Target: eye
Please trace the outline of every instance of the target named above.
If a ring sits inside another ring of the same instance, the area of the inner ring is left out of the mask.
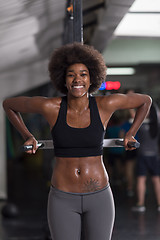
[[[74,77],[74,75],[72,74],[67,74],[67,77]]]
[[[80,77],[83,77],[88,76],[86,75],[88,74],[84,73],[80,75],[82,76]]]

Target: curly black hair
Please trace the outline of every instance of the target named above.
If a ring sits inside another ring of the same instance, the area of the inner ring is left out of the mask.
[[[106,69],[107,69],[102,55],[92,46],[76,42],[75,42],[71,44],[67,44],[57,49],[56,49],[51,57],[48,67],[49,72],[51,80],[58,91],[59,90],[62,94],[67,94],[67,89],[65,85],[66,71],[69,66],[74,64],[77,63],[82,63],[88,68],[90,76],[90,80],[91,84],[89,89],[89,93],[92,93],[99,88],[102,82],[105,81],[106,75]]]

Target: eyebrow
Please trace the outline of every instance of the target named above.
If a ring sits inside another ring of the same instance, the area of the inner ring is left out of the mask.
[[[80,72],[85,72],[83,71],[88,72],[87,70],[86,70],[80,70]],[[66,72],[74,72],[74,70],[69,70]]]

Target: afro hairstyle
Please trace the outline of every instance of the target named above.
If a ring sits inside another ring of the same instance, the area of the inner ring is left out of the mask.
[[[62,93],[63,94],[67,94],[67,89],[65,85],[66,79],[66,72],[69,66],[73,65],[74,64],[79,63],[83,64],[88,68],[90,76],[90,80],[91,84],[89,89],[89,93],[93,93],[94,92],[100,87],[102,82],[105,81],[106,77],[106,65],[104,61],[103,57],[100,52],[99,52],[92,46],[76,42],[68,44],[67,44],[59,48],[54,51],[49,62],[48,68],[50,77],[56,89]]]

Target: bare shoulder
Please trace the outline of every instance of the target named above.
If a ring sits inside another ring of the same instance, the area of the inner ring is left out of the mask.
[[[61,97],[55,97],[51,98],[45,98],[43,99],[42,108],[42,114],[48,122],[51,128],[53,127],[57,119],[59,112],[62,99]]]
[[[40,96],[36,96],[32,97],[20,97],[18,101],[18,102],[23,103],[21,107],[20,105],[22,104],[15,104],[19,107],[15,110],[18,111],[26,113],[38,113],[45,117],[45,118],[51,126],[53,125],[57,118],[59,112],[60,106],[62,99],[61,97],[51,97],[51,98]]]
[[[98,107],[104,111],[108,109],[108,111],[114,111],[119,109],[123,109],[136,108],[142,106],[143,104],[147,104],[150,105],[151,101],[151,97],[145,94],[131,93],[133,94],[127,94],[115,93],[117,94],[113,94],[106,96],[97,96],[96,99]]]
[[[60,108],[60,106],[62,99],[61,97],[53,97],[51,98],[43,98],[43,103],[44,107],[48,108],[52,107],[53,108]]]
[[[51,113],[51,111],[53,115],[55,111],[55,114],[58,110],[59,112],[60,106],[62,99],[61,97],[53,97],[51,98],[43,98],[42,103],[42,110],[45,114],[45,112],[48,113],[46,112]]]
[[[96,98],[96,102],[99,104],[101,104],[106,103],[104,104],[108,103],[109,104],[118,97],[119,94],[109,94],[111,95],[99,96],[94,97]]]
[[[61,97],[53,97],[51,98],[40,96],[29,97],[25,96],[22,96],[18,97],[5,99],[3,103],[3,107],[6,112],[8,112],[11,110],[22,113],[37,113],[42,115],[48,122],[50,126],[53,126],[56,121],[59,112],[60,106],[62,99]]]
[[[60,107],[61,99],[60,97],[54,97],[50,98],[41,96],[35,96],[33,97],[26,97],[24,100],[24,107],[27,113],[28,112],[39,113],[43,115],[47,114],[51,111],[53,112]],[[23,98],[24,97],[20,98],[20,102],[23,102]]]
[[[61,100],[62,99],[57,97],[53,98],[49,98],[41,96],[37,96],[29,97],[25,96],[22,96],[18,97],[8,98],[3,101],[3,105],[4,109],[12,109],[12,110],[24,113],[40,113],[46,108],[52,105],[53,106],[51,107],[60,105]]]
[[[109,110],[110,108],[110,111],[113,107],[116,101],[118,101],[119,97],[117,94],[110,94],[112,95],[102,96],[98,96],[94,97],[96,98],[97,105],[99,109],[105,110],[105,109]]]

